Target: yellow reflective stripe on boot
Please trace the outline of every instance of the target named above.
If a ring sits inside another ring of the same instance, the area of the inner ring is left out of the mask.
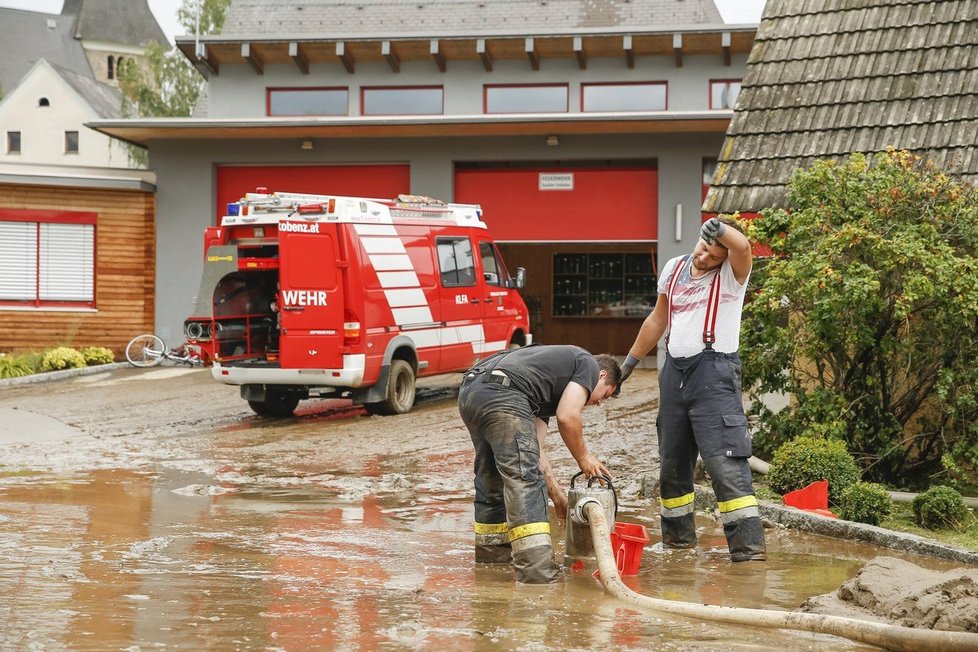
[[[509,539],[511,542],[525,537],[540,534],[550,534],[550,526],[549,522],[534,522],[512,528],[509,532]]]
[[[488,524],[475,522],[475,541],[476,545],[504,545],[509,542],[508,533],[508,524],[504,523]]]
[[[694,509],[695,493],[689,493],[677,498],[662,498],[660,502],[660,516],[668,518],[674,518],[692,513]]]
[[[721,514],[721,520],[725,525],[736,521],[751,517],[759,517],[759,511],[757,501],[755,495],[749,495],[725,501],[718,502],[718,507]]]
[[[530,548],[534,548],[540,546],[552,547],[549,522],[535,522],[512,528],[509,533],[509,537],[514,555]]]
[[[474,522],[475,534],[496,534],[509,532],[508,524],[504,522],[500,523],[490,524]]]

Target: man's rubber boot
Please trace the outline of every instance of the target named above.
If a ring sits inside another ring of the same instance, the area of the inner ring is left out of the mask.
[[[509,564],[512,560],[512,552],[510,543],[495,545],[486,545],[476,544],[475,549],[475,559],[476,563],[498,564]]]
[[[541,545],[525,549],[512,555],[515,567],[515,578],[517,582],[528,584],[542,584],[555,582],[559,577],[559,568],[553,559],[553,550],[551,545]]]
[[[756,561],[766,561],[766,548],[762,523],[759,517],[749,517],[725,526],[731,562]]]
[[[668,548],[677,549],[691,549],[696,547],[697,543],[697,538],[695,530],[695,520],[693,514],[689,514],[674,518],[662,517],[660,521],[663,545]]]

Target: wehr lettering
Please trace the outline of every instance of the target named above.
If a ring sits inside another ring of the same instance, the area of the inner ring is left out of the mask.
[[[285,306],[327,306],[327,293],[324,291],[309,291],[287,290],[282,292],[283,301]]]

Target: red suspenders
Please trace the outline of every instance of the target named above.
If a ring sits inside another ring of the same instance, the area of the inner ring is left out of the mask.
[[[711,285],[708,297],[703,329],[703,341],[706,349],[712,349],[712,345],[716,341],[715,332],[721,292],[720,287],[720,270],[718,268]],[[678,262],[670,278],[667,295],[668,301],[668,323],[667,332],[671,333],[671,317],[673,310],[673,297],[675,288],[690,256],[686,255]]]

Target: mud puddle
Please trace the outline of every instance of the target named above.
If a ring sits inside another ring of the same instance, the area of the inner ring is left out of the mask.
[[[851,643],[826,636],[725,626],[632,612],[608,598],[588,572],[567,570],[561,584],[545,587],[514,586],[509,568],[475,567],[471,562],[471,510],[468,491],[382,470],[391,460],[378,459],[375,477],[332,474],[297,476],[226,473],[215,476],[182,472],[140,473],[113,469],[69,476],[6,477],[0,489],[0,649],[101,649],[175,647],[302,649],[422,648],[544,650],[745,647],[854,649]],[[663,553],[646,548],[639,576],[626,579],[631,588],[658,597],[700,603],[793,610],[807,597],[832,590],[854,574],[864,561],[884,551],[780,530],[769,536],[769,563],[730,565],[720,530],[704,520],[699,551]],[[655,516],[649,508],[621,512],[618,520],[645,523],[656,541]],[[563,529],[555,523],[554,538],[562,555]]]
[[[859,649],[851,642],[827,636],[722,625],[631,611],[606,596],[590,572],[565,570],[560,584],[544,587],[516,586],[510,568],[475,567],[472,561],[472,452],[453,399],[457,384],[452,377],[419,381],[419,405],[408,415],[376,418],[328,401],[303,402],[295,419],[275,420],[254,416],[233,389],[212,382],[207,371],[155,373],[122,370],[84,380],[2,391],[0,405],[9,417],[26,411],[74,429],[69,436],[11,429],[9,443],[0,442],[0,650],[179,649],[359,650],[364,649],[543,650],[622,649]],[[646,595],[691,602],[789,610],[840,585],[872,557],[895,552],[784,530],[768,530],[768,563],[730,565],[719,524],[702,519],[699,550],[665,553],[646,547],[639,574],[625,582]],[[629,395],[584,412],[589,447],[612,469],[623,507],[618,520],[643,523],[658,542],[656,504],[642,498],[641,479],[656,467],[653,375],[639,370],[629,382]],[[547,444],[558,477],[569,481],[577,467],[554,433]],[[564,530],[555,520],[552,530],[559,560],[562,556]],[[951,565],[915,557],[914,562],[941,570]]]

